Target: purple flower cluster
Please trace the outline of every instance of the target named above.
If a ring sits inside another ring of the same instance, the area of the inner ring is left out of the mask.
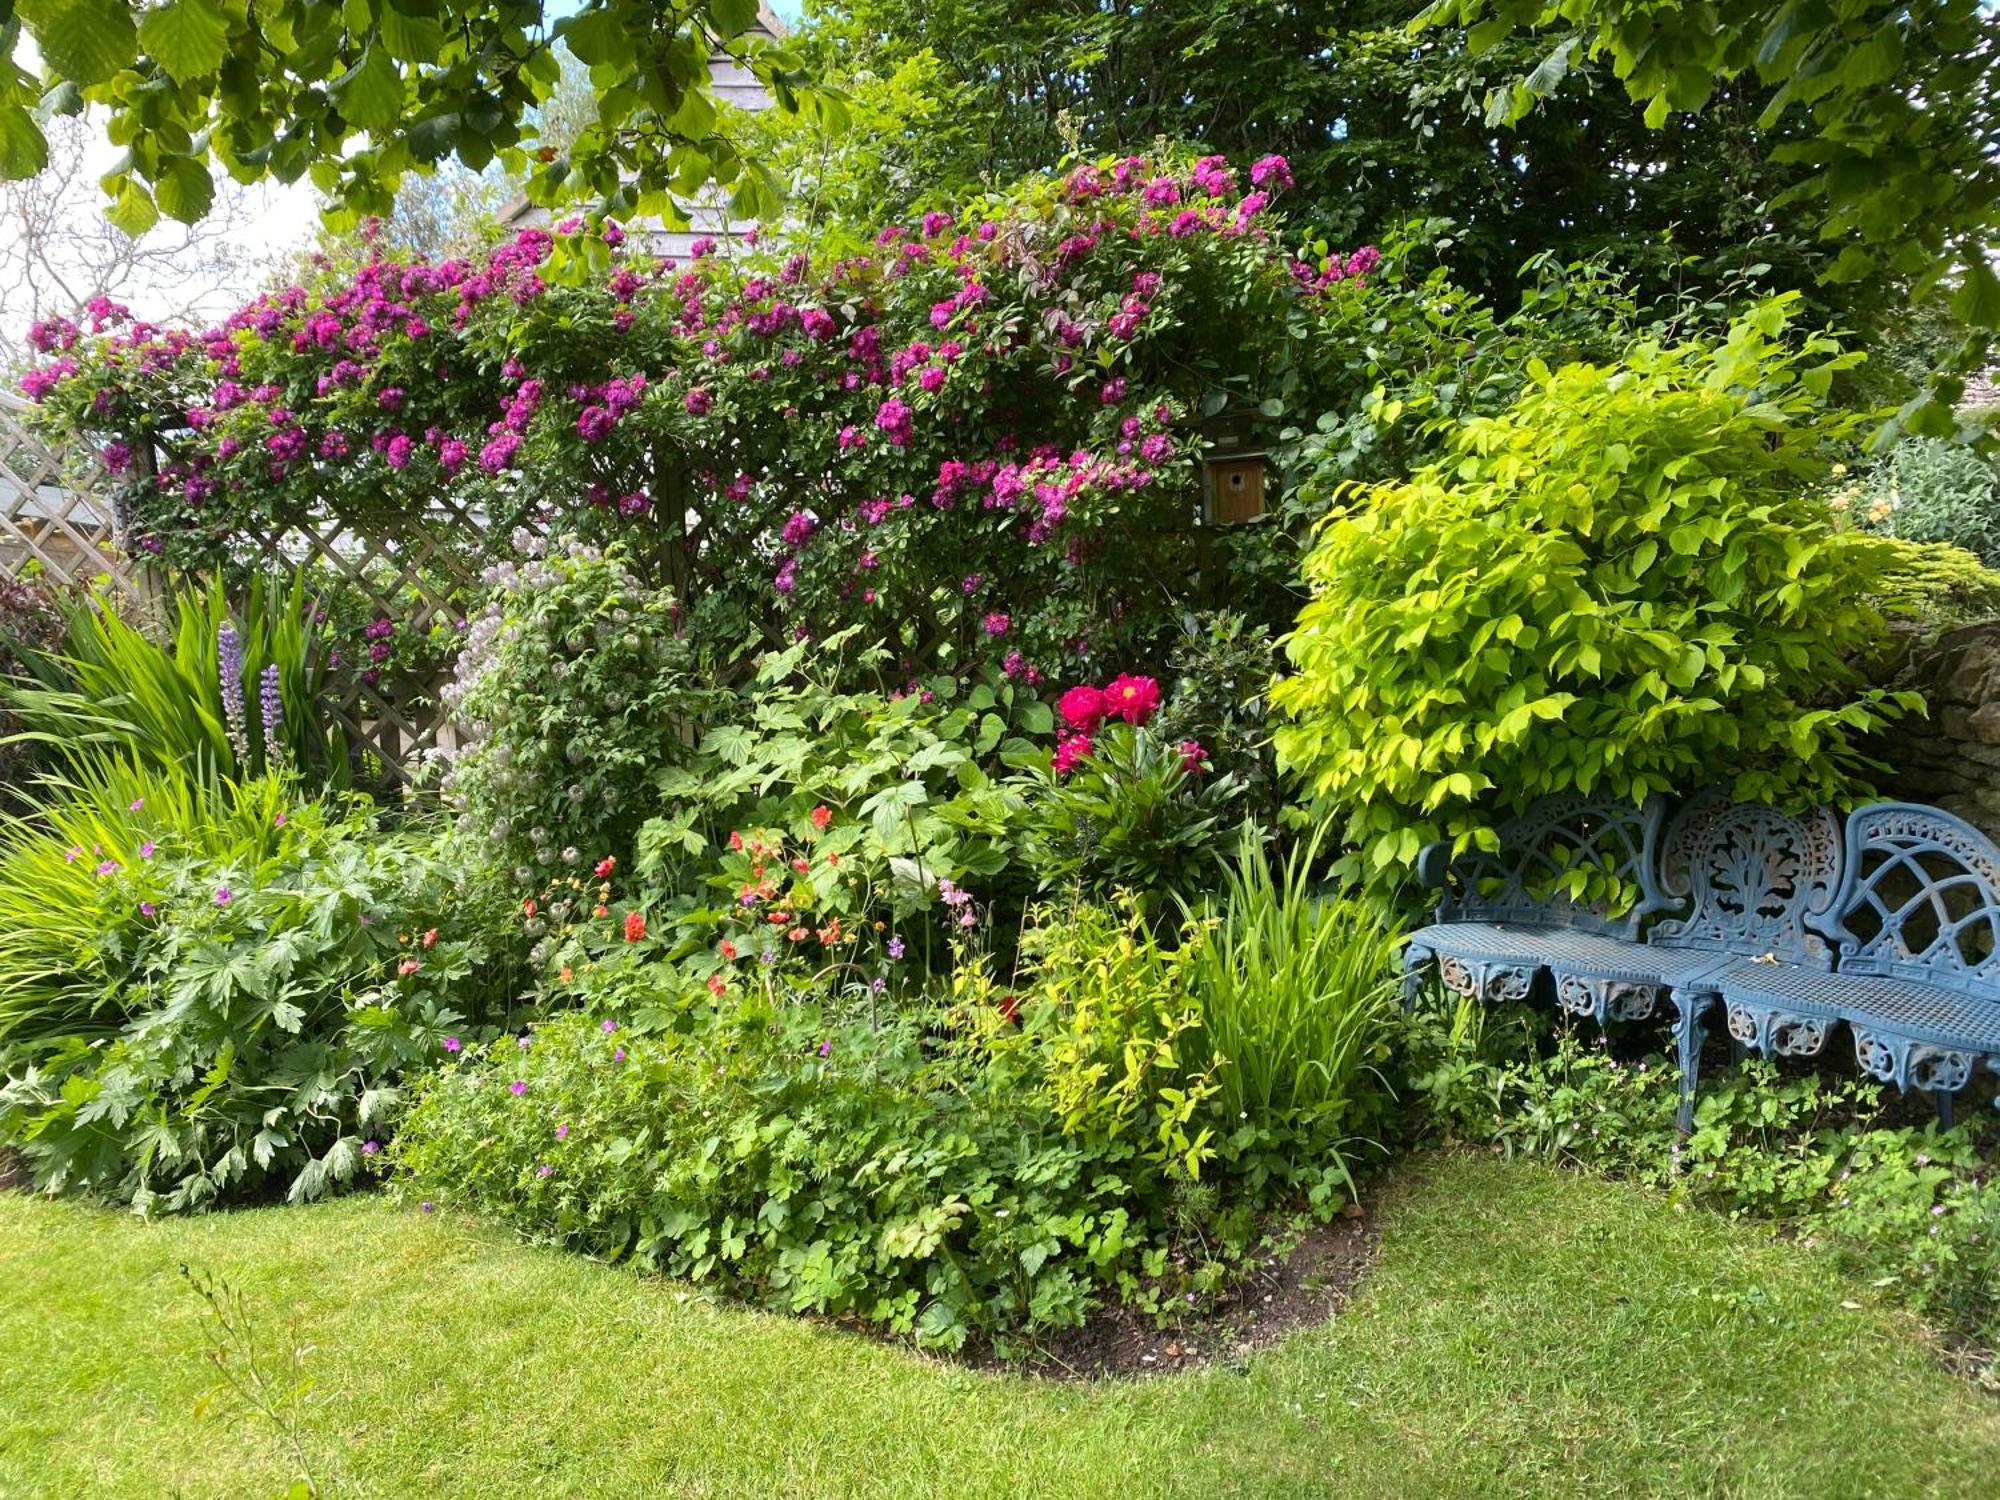
[[[483,256],[409,265],[381,256],[344,277],[276,289],[205,332],[162,331],[107,303],[87,326],[56,319],[36,328],[30,390],[97,434],[108,466],[136,467],[110,416],[146,406],[186,431],[140,506],[141,545],[201,549],[241,520],[341,489],[396,511],[438,492],[481,508],[497,493],[574,511],[589,534],[680,519],[652,466],[662,448],[686,455],[687,510],[701,517],[704,556],[780,596],[785,633],[831,634],[877,602],[962,586],[967,629],[994,642],[991,664],[1031,681],[1086,637],[1113,638],[1135,598],[1118,576],[1119,529],[1173,528],[1172,508],[1192,503],[1198,455],[1180,361],[1158,341],[1200,321],[1217,285],[1244,324],[1246,371],[1270,367],[1248,342],[1300,303],[1335,315],[1380,259],[1371,247],[1300,263],[1278,248],[1266,209],[1292,181],[1283,158],[1261,158],[1242,175],[1215,156],[1178,164],[1130,157],[1021,194],[977,223],[941,211],[881,230],[873,249],[836,261],[720,256],[705,242],[686,265],[627,251],[593,284],[546,296],[545,263],[563,235],[594,233],[583,222],[526,230]],[[379,673],[393,643],[370,627],[363,667]],[[1080,596],[1101,602],[1102,615],[1066,619]]]
[[[285,741],[283,707],[279,667],[275,662],[264,667],[261,675],[259,701],[267,765],[275,766],[283,763],[285,756]]]
[[[243,677],[245,662],[243,642],[232,622],[224,621],[218,629],[218,677],[228,735],[240,766],[248,767],[250,758],[246,701]]]

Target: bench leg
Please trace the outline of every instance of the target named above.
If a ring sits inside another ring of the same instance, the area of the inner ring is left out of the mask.
[[[1716,1001],[1712,994],[1669,990],[1668,998],[1675,1008],[1677,1017],[1674,1029],[1680,1070],[1680,1100],[1676,1127],[1683,1138],[1691,1133],[1700,1055],[1705,1036],[1704,1018]]]
[[[1931,1091],[1941,1128],[1948,1130],[1954,1126],[1954,1091],[1942,1088],[1938,1088]]]
[[[1430,950],[1412,946],[1406,948],[1403,957],[1402,1004],[1406,1014],[1413,1012],[1424,985],[1424,968],[1431,963],[1434,956]]]

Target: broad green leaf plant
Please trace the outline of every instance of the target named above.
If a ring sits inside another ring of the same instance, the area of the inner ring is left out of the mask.
[[[1868,791],[1863,737],[1918,700],[1867,686],[1857,662],[1884,632],[1883,601],[1899,598],[1897,544],[1835,527],[1821,485],[1859,418],[1830,413],[1822,402],[1831,380],[1855,361],[1827,337],[1788,338],[1789,296],[1757,306],[1718,341],[1638,342],[1619,364],[1531,365],[1529,387],[1506,413],[1466,423],[1442,458],[1407,481],[1354,489],[1324,524],[1304,569],[1313,593],[1285,647],[1295,673],[1274,685],[1277,753],[1309,797],[1337,819],[1353,868],[1377,882],[1396,877],[1430,839],[1491,848],[1497,822],[1540,795],[1568,791],[1633,801],[1721,782],[1742,798],[1780,802],[1843,801]]]

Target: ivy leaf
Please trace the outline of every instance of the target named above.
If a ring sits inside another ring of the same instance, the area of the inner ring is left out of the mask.
[[[84,87],[105,82],[133,62],[137,49],[137,32],[129,6],[116,0],[26,0],[15,8],[32,33],[49,71]]]
[[[383,129],[395,123],[401,114],[404,98],[403,80],[400,71],[382,46],[371,45],[357,65],[330,87],[347,121],[370,131]]]
[[[0,179],[19,180],[34,176],[46,167],[49,158],[46,140],[30,112],[21,105],[9,105],[0,109]]]
[[[177,222],[195,224],[206,215],[213,203],[214,189],[212,178],[202,163],[185,156],[166,161],[154,182],[153,189],[159,210]]]
[[[228,22],[214,0],[173,0],[169,4],[147,11],[137,28],[138,45],[175,81],[183,82],[216,72],[227,54]]]

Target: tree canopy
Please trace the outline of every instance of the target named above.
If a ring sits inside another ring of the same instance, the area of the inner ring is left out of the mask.
[[[740,150],[715,96],[709,61],[719,51],[753,72],[782,108],[840,109],[810,88],[792,50],[755,30],[758,0],[688,0],[673,6],[618,0],[545,5],[524,0],[169,0],[151,5],[105,0],[0,0],[0,178],[31,177],[48,163],[46,124],[53,117],[101,109],[124,156],[104,180],[112,222],[135,236],[164,216],[191,223],[209,213],[218,170],[241,182],[310,179],[347,219],[388,213],[401,178],[455,157],[474,172],[499,159],[538,202],[587,201],[607,212],[675,213],[670,194],[689,195],[714,182],[732,189],[738,213],[775,213],[778,195],[770,175]],[[536,111],[560,80],[559,46],[586,65],[597,100],[596,117],[561,148],[539,142]]]
[[[1959,356],[1962,369],[1986,355],[1987,331],[2000,326],[2000,279],[1991,262],[2000,241],[2000,103],[1994,86],[2000,55],[2000,18],[1980,0],[1792,0],[1776,5],[1743,0],[1698,3],[1619,0],[1434,0],[1419,22],[1462,28],[1472,52],[1485,55],[1517,45],[1531,31],[1539,62],[1488,94],[1487,120],[1520,123],[1555,95],[1575,63],[1601,58],[1657,130],[1705,115],[1750,83],[1766,90],[1756,127],[1773,131],[1792,121],[1795,133],[1772,144],[1769,157],[1797,174],[1773,211],[1813,214],[1818,238],[1837,251],[1824,274],[1835,284],[1853,284],[1888,275],[1922,293],[1948,276],[1955,283],[1951,312],[1980,333]],[[1948,434],[1959,382],[1947,378],[1905,412],[1917,429]]]
[[[1411,34],[1422,0],[1184,0],[1172,5],[1098,7],[1053,0],[823,0],[798,39],[817,72],[885,78],[917,66],[950,106],[889,149],[890,172],[863,197],[892,198],[912,184],[948,195],[953,184],[1043,169],[1068,152],[1144,152],[1161,136],[1241,157],[1281,151],[1296,172],[1307,218],[1336,240],[1374,232],[1407,217],[1450,219],[1455,227],[1447,257],[1457,278],[1507,305],[1526,261],[1545,250],[1564,260],[1608,253],[1659,291],[1761,265],[1773,286],[1806,289],[1821,310],[1849,317],[1881,292],[1877,282],[1852,283],[1831,295],[1815,289],[1834,252],[1819,243],[1807,212],[1769,207],[1808,175],[1804,165],[1776,158],[1794,122],[1762,120],[1772,91],[1753,77],[1721,88],[1707,111],[1650,131],[1609,67],[1580,58],[1549,84],[1541,107],[1508,127],[1488,118],[1487,97],[1534,68],[1547,46],[1527,32],[1475,49],[1464,29],[1445,25]]]

